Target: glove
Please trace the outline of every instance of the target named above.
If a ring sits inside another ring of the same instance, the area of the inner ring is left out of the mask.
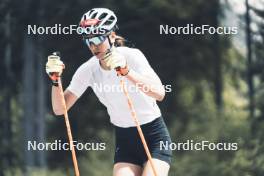
[[[65,66],[61,60],[60,59],[59,52],[55,52],[53,53],[51,54],[53,55],[48,56],[48,60],[46,64],[46,71],[52,81],[52,85],[57,86],[58,86],[58,80],[62,73],[64,68],[65,68]]]
[[[116,70],[118,75],[122,75],[123,76],[127,75],[129,71],[125,57],[119,53],[118,52],[115,47],[111,47],[113,48],[108,52],[105,55],[102,60],[103,66],[101,66],[107,70],[115,69]]]

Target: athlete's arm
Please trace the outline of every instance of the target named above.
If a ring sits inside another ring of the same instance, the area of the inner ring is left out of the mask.
[[[126,77],[137,86],[141,90],[147,95],[159,101],[163,100],[165,96],[165,90],[162,84],[160,79],[148,62],[148,61],[144,55],[140,50],[136,49],[134,49],[132,53],[131,52],[133,59],[130,59],[132,65]],[[128,68],[129,70],[129,66],[128,64]]]
[[[62,94],[59,87],[60,76],[62,75],[63,70],[65,67],[63,63],[60,59],[59,53],[54,52],[52,55],[48,56],[48,60],[46,64],[46,71],[50,78],[52,82],[52,91],[51,95],[52,103],[53,110],[56,115],[62,115],[64,112],[63,97],[65,100],[67,110],[69,110],[72,105],[77,101],[78,97],[69,91],[67,89],[62,96]]]
[[[146,94],[154,98],[159,101],[162,101],[165,95],[165,90],[159,78],[155,72],[153,70],[146,59],[142,52],[138,50],[133,50],[132,57],[133,57],[132,61],[133,61],[135,66],[134,68],[138,70],[134,70],[128,66],[125,57],[121,54],[114,48],[113,48],[111,52],[111,53],[105,55],[103,62],[105,62],[105,65],[111,69],[115,69],[117,70],[119,74],[127,77],[127,79],[134,83],[136,86]]]
[[[130,70],[126,76],[126,78],[132,82],[137,86],[146,94],[154,98],[159,101],[161,101],[164,99],[165,95],[165,90],[158,76],[156,75],[143,75],[138,73],[132,69],[130,69]]]
[[[52,102],[53,112],[57,115],[62,115],[64,112],[63,100],[61,95],[60,92],[59,88],[60,87],[52,86]],[[68,90],[65,90],[64,93],[64,97],[66,105],[67,110],[69,110],[74,104],[77,101],[78,97]]]

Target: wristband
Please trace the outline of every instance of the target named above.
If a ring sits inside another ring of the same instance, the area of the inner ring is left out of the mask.
[[[58,81],[60,76],[59,75],[55,73],[51,73],[49,76],[52,82],[52,85],[58,87],[59,81]]]
[[[52,86],[58,87],[59,85],[58,80],[52,80]]]

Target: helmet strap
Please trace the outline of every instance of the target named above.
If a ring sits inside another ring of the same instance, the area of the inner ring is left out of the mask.
[[[110,38],[108,34],[107,38],[110,45],[110,50],[114,45],[114,43],[112,43]]]

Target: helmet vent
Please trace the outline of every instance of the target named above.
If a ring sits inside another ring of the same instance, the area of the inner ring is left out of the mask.
[[[89,15],[94,12],[94,10],[90,10],[88,15]]]
[[[112,15],[105,23],[107,25],[111,25],[115,19]]]
[[[100,30],[101,28],[107,31],[108,32],[115,30],[116,30],[117,17],[116,16],[113,11],[110,10],[105,8],[94,8],[89,11],[85,13],[82,17],[79,25],[81,26],[79,27],[88,26],[92,26],[93,29],[89,29],[92,30]]]
[[[91,19],[95,19],[95,18],[98,13],[93,13],[91,17]]]
[[[107,13],[102,13],[99,17],[98,19],[100,20],[104,19],[107,15]]]

